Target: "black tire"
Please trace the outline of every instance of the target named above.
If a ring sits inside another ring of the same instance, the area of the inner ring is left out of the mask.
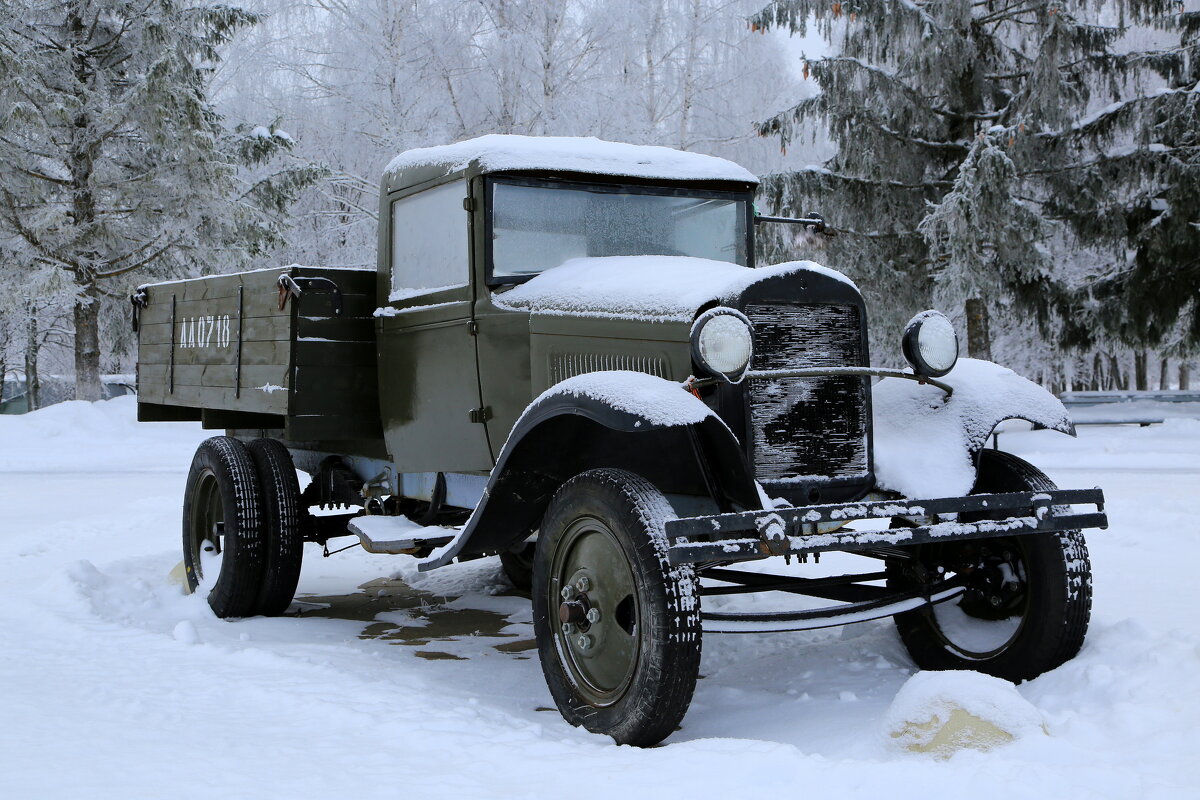
[[[698,581],[692,566],[670,567],[662,522],[673,514],[664,496],[641,476],[615,469],[597,469],[577,475],[557,491],[543,519],[535,554],[532,591],[534,625],[542,668],[558,710],[570,724],[611,736],[618,744],[655,745],[675,730],[687,711],[697,680],[701,650],[701,628]],[[571,623],[573,630],[565,630],[559,614],[574,603],[573,615],[592,608],[601,616],[596,620]],[[562,590],[569,589],[571,603],[567,603]]]
[[[260,491],[254,463],[244,444],[230,437],[220,436],[205,440],[197,449],[188,475],[183,506],[183,544],[185,572],[189,591],[196,590],[202,577],[201,552],[210,548],[222,554],[220,572],[209,592],[208,603],[218,617],[227,618],[251,616],[256,613],[264,559]]]
[[[1034,534],[912,547],[917,563],[928,575],[935,575],[939,566],[949,572],[965,572],[969,564],[968,589],[960,598],[935,607],[902,614],[894,617],[901,638],[914,662],[923,670],[968,669],[1017,682],[1032,679],[1065,663],[1078,653],[1086,636],[1091,611],[1091,568],[1084,536],[1077,530],[1055,534]],[[984,450],[982,454],[974,493],[1051,490],[1057,487],[1044,473],[1017,457],[1002,451]],[[889,587],[909,589],[920,583],[913,578],[913,565],[897,561],[888,564]]]
[[[532,586],[532,577],[536,546],[535,542],[526,543],[518,550],[510,550],[501,552],[499,556],[505,575],[516,589],[523,591],[530,591]]]
[[[270,439],[257,439],[248,444],[248,450],[254,462],[261,491],[263,516],[264,564],[256,607],[258,615],[277,616],[286,611],[295,595],[301,569],[304,543],[302,510],[300,506],[300,491],[292,458],[287,450],[280,442]]]

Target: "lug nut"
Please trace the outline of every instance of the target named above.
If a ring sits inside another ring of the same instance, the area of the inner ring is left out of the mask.
[[[567,585],[562,588],[560,595],[563,600],[570,600],[575,594],[575,590],[573,586]]]
[[[570,636],[574,633],[575,627],[572,623],[561,623],[561,629],[564,635]]]
[[[579,592],[587,592],[590,587],[590,580],[585,576],[581,576],[576,583],[576,587]]]
[[[577,640],[577,644],[580,649],[587,650],[592,647],[593,641],[591,636],[585,634],[579,636]]]
[[[586,618],[590,624],[595,624],[599,622],[601,615],[598,608],[592,608],[587,611]]]

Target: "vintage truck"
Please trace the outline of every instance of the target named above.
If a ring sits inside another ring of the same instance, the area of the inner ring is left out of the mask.
[[[755,226],[793,222],[820,229],[820,217],[788,220],[755,213],[755,176],[729,161],[691,153],[583,139],[489,136],[400,154],[384,172],[380,196],[377,270],[295,266],[141,286],[132,297],[139,336],[139,420],[195,420],[226,433],[203,442],[194,456],[183,501],[183,553],[188,586],[203,589],[218,617],[284,614],[294,597],[304,544],[355,535],[368,552],[417,556],[422,570],[497,554],[515,585],[529,587],[541,665],[558,708],[568,722],[634,745],[656,744],[678,727],[694,693],[704,632],[792,631],[893,616],[913,661],[923,669],[974,669],[1020,682],[1057,667],[1080,650],[1091,612],[1091,571],[1081,529],[1106,526],[1100,489],[1058,490],[1041,471],[985,444],[997,422],[1016,417],[1073,435],[1070,418],[1055,397],[1002,367],[959,357],[954,327],[936,311],[916,314],[899,344],[912,369],[871,368],[863,298],[846,276],[809,262],[756,264]],[[831,551],[861,556],[864,570],[834,575],[774,574],[735,565],[771,558],[809,560]],[[767,613],[701,609],[705,597],[779,591],[823,601]],[[300,492],[296,468],[312,476]]]

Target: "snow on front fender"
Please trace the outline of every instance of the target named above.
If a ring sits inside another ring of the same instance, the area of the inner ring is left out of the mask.
[[[898,378],[885,378],[873,387],[872,398],[874,425],[874,467],[878,486],[912,498],[957,496],[969,493],[976,479],[976,457],[998,423],[1006,419],[1021,419],[1074,436],[1073,424],[1065,407],[1053,394],[1009,369],[987,361],[964,358],[941,380],[955,389],[949,399],[941,389]]]
[[[678,383],[645,373],[630,371],[603,371],[587,373],[572,377],[550,387],[531,403],[524,414],[528,414],[554,397],[568,395],[581,400],[592,400],[614,409],[640,418],[653,427],[669,427],[699,423],[710,416],[716,416],[712,410]]]

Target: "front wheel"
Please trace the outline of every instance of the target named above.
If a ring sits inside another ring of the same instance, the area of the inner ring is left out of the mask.
[[[911,657],[922,670],[969,669],[1017,682],[1031,679],[1070,660],[1081,648],[1089,622],[1091,603],[1091,568],[1085,541],[1079,530],[921,545],[909,549],[912,558],[888,564],[888,586],[906,591],[953,574],[963,579],[966,589],[959,599],[895,616],[898,632]],[[982,453],[974,494],[1049,490],[1057,488],[1049,478],[1025,461],[1003,451],[986,450]]]
[[[701,646],[701,630],[698,581],[692,566],[670,567],[662,522],[673,514],[664,496],[641,476],[615,469],[596,469],[577,476],[558,489],[541,524],[533,566],[534,623],[542,668],[558,709],[568,722],[611,737],[619,744],[646,746],[658,743],[676,729],[688,709],[698,675]]]

